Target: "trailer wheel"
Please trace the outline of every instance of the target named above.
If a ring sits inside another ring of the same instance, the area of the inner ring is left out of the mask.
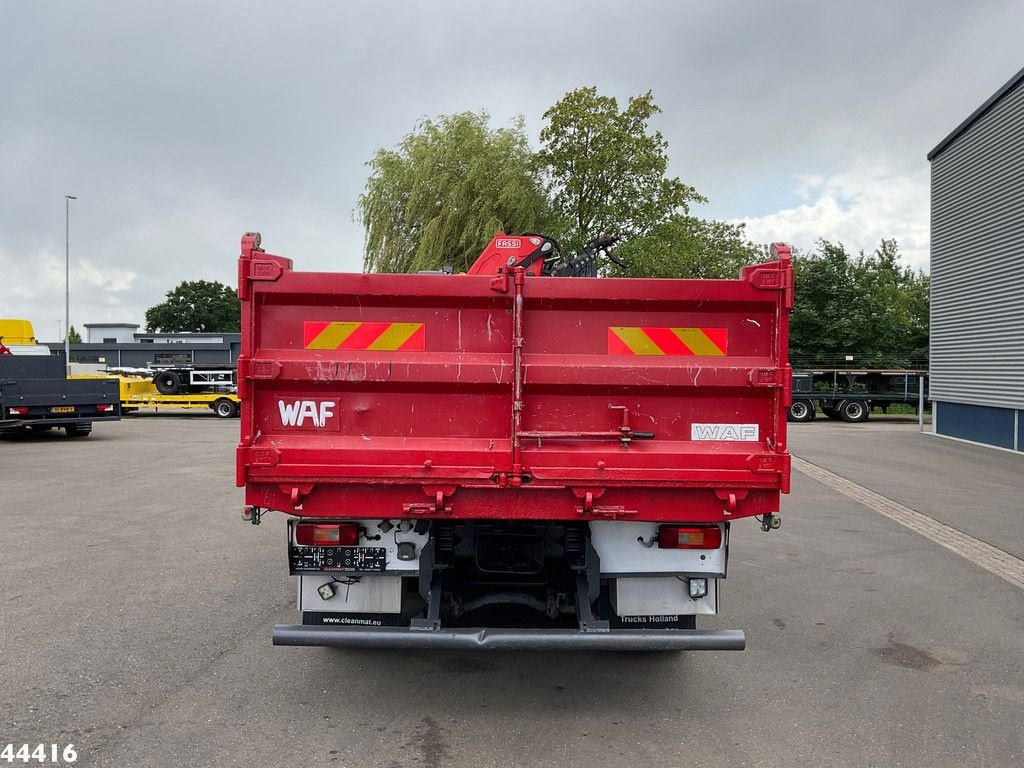
[[[182,386],[182,380],[178,373],[171,371],[163,371],[154,375],[153,382],[159,393],[166,395],[174,395],[178,394]]]
[[[234,401],[226,398],[222,398],[215,401],[213,408],[217,416],[221,418],[231,418],[237,415],[238,407]]]
[[[794,400],[789,409],[788,416],[788,420],[794,422],[807,422],[812,421],[815,417],[814,405],[810,401],[804,400]]]
[[[855,423],[867,420],[869,411],[866,402],[859,400],[847,400],[840,404],[838,411],[840,418],[846,422]]]
[[[83,424],[73,424],[65,426],[66,437],[73,438],[86,437],[92,432],[92,423],[85,423]]]

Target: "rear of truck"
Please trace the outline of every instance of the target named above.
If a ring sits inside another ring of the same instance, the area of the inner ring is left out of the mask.
[[[766,530],[777,526],[780,494],[788,491],[790,463],[785,440],[791,382],[786,339],[794,286],[788,248],[773,246],[774,262],[747,267],[735,281],[542,277],[514,267],[492,276],[306,273],[294,271],[291,260],[262,251],[258,235],[246,235],[238,265],[243,337],[237,380],[242,406],[236,482],[245,488],[245,518],[256,524],[269,509],[287,513],[287,563],[296,580],[301,623],[274,628],[275,644],[305,645],[486,648],[743,649],[743,631],[698,628],[698,618],[720,612],[732,521],[755,516]]]
[[[98,378],[68,379],[62,359],[45,354],[0,354],[0,433],[21,430],[44,431],[63,428],[68,437],[84,437],[90,435],[94,422],[115,421],[120,420],[120,404],[117,380]],[[36,345],[33,349],[47,349]]]

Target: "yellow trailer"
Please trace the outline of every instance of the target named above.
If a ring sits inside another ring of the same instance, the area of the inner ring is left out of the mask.
[[[120,397],[122,410],[125,414],[142,409],[152,409],[156,410],[160,408],[189,409],[210,408],[220,418],[231,418],[239,415],[240,398],[234,392],[215,392],[196,394],[188,394],[166,395],[159,392],[151,378],[120,375]]]

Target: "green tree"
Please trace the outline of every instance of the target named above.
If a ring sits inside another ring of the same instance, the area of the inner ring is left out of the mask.
[[[74,326],[72,325],[67,335],[68,343],[73,344],[78,344],[82,343],[82,339],[80,334]]]
[[[695,190],[675,177],[667,177],[667,143],[660,132],[650,130],[648,122],[660,111],[650,92],[629,99],[626,109],[621,109],[616,98],[600,95],[595,87],[585,87],[569,92],[543,115],[547,123],[540,133],[541,149],[537,157],[544,170],[555,209],[568,224],[564,243],[569,249],[578,250],[585,242],[602,233],[616,234],[627,241],[647,237],[660,225],[688,213],[690,202],[706,202]]]
[[[927,358],[928,352],[929,314],[929,282],[927,276],[900,264],[898,246],[894,239],[884,239],[872,255],[864,259],[867,270],[865,293],[873,298],[874,311],[870,319],[871,325],[867,330],[869,337],[880,341],[881,348],[891,350],[899,357]]]
[[[819,241],[817,252],[798,254],[795,259],[796,303],[790,322],[790,356],[795,365],[847,365],[846,356],[851,355],[856,366],[918,366],[926,364],[928,352],[928,277],[900,264],[898,246],[894,240],[883,240],[877,250],[870,254],[850,255],[841,244]]]
[[[736,278],[742,266],[767,260],[767,249],[747,241],[742,226],[685,215],[677,215],[655,226],[648,235],[625,242],[615,250],[617,258],[625,264],[625,268],[612,266],[609,273],[618,276],[669,278],[692,278],[715,279]]]
[[[218,281],[182,281],[174,290],[166,294],[166,300],[148,309],[145,315],[147,331],[171,333],[190,332],[238,332],[240,328],[240,304],[235,290]]]
[[[910,324],[907,346],[913,365],[920,365],[926,368],[930,352],[930,276],[922,272],[913,273],[911,278],[906,287],[906,300],[909,306]]]
[[[489,129],[487,114],[465,112],[422,121],[394,150],[380,150],[368,164],[371,171],[366,187],[358,202],[358,215],[365,229],[364,270],[399,273],[433,269],[449,263],[458,271],[467,270],[496,232],[550,231],[555,222],[520,117],[509,128]]]

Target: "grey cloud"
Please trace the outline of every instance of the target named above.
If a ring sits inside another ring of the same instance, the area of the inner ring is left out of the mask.
[[[423,116],[466,109],[488,109],[497,124],[523,113],[535,135],[544,109],[570,88],[589,83],[623,98],[650,88],[665,111],[656,121],[671,145],[673,170],[712,199],[704,213],[728,218],[791,222],[772,213],[798,205],[799,176],[846,174],[879,157],[894,174],[920,183],[927,178],[926,151],[1020,67],[1018,32],[1024,25],[1020,3],[907,2],[891,3],[573,2],[325,2],[285,3],[233,2],[6,2],[0,5],[0,235],[0,315],[30,316],[45,330],[62,314],[62,292],[46,267],[63,258],[63,194],[78,194],[72,217],[73,259],[86,261],[73,287],[73,321],[141,320],[142,311],[181,279],[232,279],[238,235],[259,228],[269,249],[290,255],[305,269],[359,269],[362,234],[350,216],[365,179],[365,162],[378,147],[392,145]]]

